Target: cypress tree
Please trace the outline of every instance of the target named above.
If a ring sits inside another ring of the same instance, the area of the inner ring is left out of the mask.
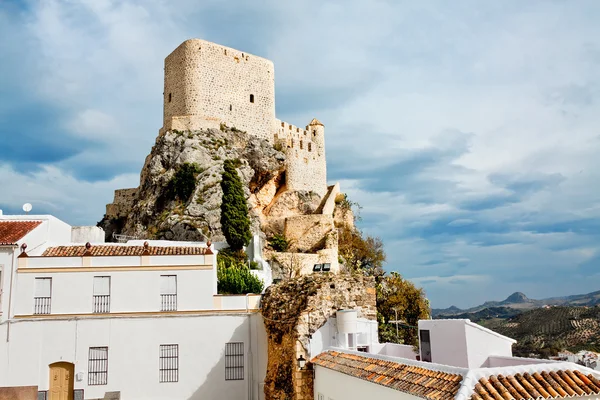
[[[237,172],[235,162],[227,159],[224,163],[224,171],[222,175],[221,186],[223,192],[221,208],[221,222],[223,234],[232,250],[237,251],[249,244],[251,238],[250,225],[248,214],[248,208],[241,181]]]

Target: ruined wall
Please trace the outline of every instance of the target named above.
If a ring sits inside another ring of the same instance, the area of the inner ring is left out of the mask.
[[[276,134],[277,141],[285,144],[287,157],[286,162],[286,185],[289,190],[298,190],[313,191],[323,198],[327,192],[326,159],[325,155],[324,126],[319,122],[315,120],[303,130],[281,121],[277,120],[278,131]]]
[[[106,205],[106,216],[109,218],[117,218],[124,217],[128,216],[132,209],[135,200],[137,195],[138,188],[130,188],[128,189],[121,189],[115,190],[114,198],[113,203]]]
[[[376,320],[376,293],[374,279],[369,277],[346,275],[325,274],[304,276],[298,279],[293,279],[267,288],[261,300],[261,310],[264,320],[268,338],[268,356],[267,373],[265,381],[265,400],[304,400],[313,399],[313,374],[311,362],[307,362],[305,370],[300,371],[297,366],[297,360],[300,355],[309,360],[308,352],[309,336],[326,323],[327,319],[340,309],[356,309],[360,318]]]
[[[314,265],[317,264],[329,263],[331,267],[330,273],[339,273],[338,248],[326,249],[321,250],[316,253],[301,253],[279,252],[273,253],[270,260],[273,272],[273,277],[276,279],[295,278],[304,275],[312,274]]]
[[[191,39],[184,42],[165,59],[164,86],[164,113],[163,130],[187,128],[187,130],[196,130],[202,128],[218,127],[221,122],[259,137],[272,141],[275,130],[275,108],[274,67],[272,61],[237,50],[198,39]],[[172,117],[178,117],[173,123]]]
[[[332,215],[314,214],[290,217],[285,219],[284,231],[284,235],[290,244],[289,251],[296,252],[313,252],[325,248],[326,235],[330,233],[335,229]]]

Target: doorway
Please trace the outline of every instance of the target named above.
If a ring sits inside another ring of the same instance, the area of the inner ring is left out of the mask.
[[[49,400],[73,400],[74,378],[74,364],[66,362],[57,362],[49,366],[50,370],[49,397]]]

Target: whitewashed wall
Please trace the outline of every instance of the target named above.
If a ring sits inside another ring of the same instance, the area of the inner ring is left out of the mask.
[[[179,399],[193,400],[208,399],[257,399],[262,389],[266,370],[266,334],[261,320],[257,315],[239,314],[238,315],[186,316],[151,318],[111,318],[99,319],[19,321],[11,325],[10,342],[0,342],[0,386],[37,385],[41,391],[49,388],[48,364],[60,361],[75,363],[75,373],[83,373],[83,379],[75,382],[75,389],[84,389],[86,398],[102,398],[107,391],[121,391],[121,398],[126,400]],[[88,386],[88,359],[89,347],[109,346],[108,385]],[[159,383],[159,344],[179,344],[179,383]],[[245,380],[225,381],[225,365],[224,352],[226,342],[245,342]],[[0,333],[4,340],[6,324],[0,326]]]
[[[343,343],[337,340],[337,319],[334,317],[330,317],[327,322],[313,333],[309,343],[309,357],[312,358],[331,347],[343,347],[345,340]],[[379,349],[377,329],[377,322],[362,318],[357,318],[357,344],[360,346],[369,346],[369,351],[373,351],[374,346]]]
[[[12,272],[17,266],[17,257],[20,253],[20,244],[27,243],[27,253],[40,253],[46,248],[48,243],[54,241],[62,243],[69,243],[71,236],[71,227],[62,221],[54,217],[47,215],[42,215],[38,216],[34,215],[21,216],[15,215],[4,215],[0,217],[0,221],[43,221],[40,225],[19,240],[16,247],[0,247],[0,267],[2,270],[2,280],[0,283],[0,291],[2,291],[2,296],[0,308],[0,321],[9,318],[9,298],[11,290],[11,278]],[[16,284],[16,279],[12,278],[13,284],[12,289]],[[12,304],[13,310],[15,302],[13,298]]]
[[[398,344],[392,343],[387,343],[375,346],[374,346],[371,351],[376,354],[409,359],[412,360],[416,360],[416,356],[419,354],[414,351],[413,346],[409,345]]]
[[[35,277],[52,277],[52,291],[51,314],[68,314],[91,313],[93,302],[93,276],[111,276],[110,313],[127,312],[160,311],[160,275],[177,275],[177,311],[194,310],[207,310],[213,308],[213,274],[212,270],[170,270],[91,272],[27,273],[18,273],[16,287],[13,300],[15,315],[30,315],[33,313]]]
[[[354,377],[316,365],[314,388],[314,399],[318,400],[319,393],[323,395],[325,400],[362,400],[366,399],[389,400],[407,400],[420,399],[419,397],[408,394]]]
[[[467,345],[464,320],[420,320],[418,324],[420,341],[420,330],[430,330],[431,352],[432,363],[463,367],[468,367]],[[423,359],[422,353],[420,358]]]
[[[514,342],[507,338],[491,332],[484,328],[480,328],[469,324],[465,324],[465,328],[467,344],[468,358],[468,368],[475,368],[485,367],[486,362],[490,356],[495,356],[512,357],[512,343]]]

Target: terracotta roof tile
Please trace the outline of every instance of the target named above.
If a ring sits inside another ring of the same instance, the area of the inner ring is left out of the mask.
[[[0,245],[15,245],[17,241],[24,237],[28,233],[40,225],[42,221],[0,221]]]
[[[314,364],[365,380],[407,393],[433,400],[449,400],[455,397],[460,387],[463,377],[459,374],[455,374],[431,370],[401,363],[330,350],[318,355],[312,360]]]
[[[88,255],[93,256],[139,256],[144,255],[144,251],[147,249],[146,255],[198,255],[213,254],[208,248],[197,246],[148,246],[146,249],[144,246],[102,245],[92,245]],[[60,246],[47,248],[42,255],[46,257],[80,257],[86,255],[86,247],[83,245],[75,245],[73,246]]]
[[[563,398],[577,396],[600,395],[600,382],[592,375],[585,375],[577,370],[559,370],[557,371],[544,371],[531,374],[526,373],[507,376],[499,375],[493,375],[486,378],[481,378],[475,387],[470,400],[519,400],[545,398]]]

